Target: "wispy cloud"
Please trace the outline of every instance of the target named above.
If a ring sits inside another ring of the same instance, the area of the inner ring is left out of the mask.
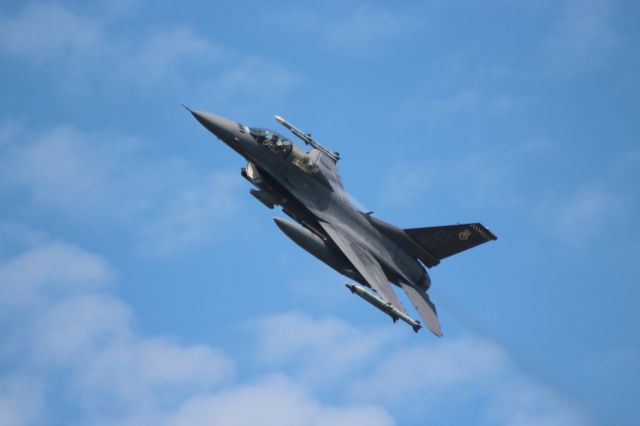
[[[177,159],[149,155],[142,140],[120,135],[90,134],[71,126],[61,126],[38,134],[25,131],[6,133],[9,140],[0,141],[1,158],[0,163],[0,190],[4,189],[9,194],[16,191],[22,191],[33,204],[49,208],[58,213],[84,223],[97,220],[110,225],[125,224],[137,228],[138,246],[146,252],[159,254],[180,250],[213,238],[224,228],[225,220],[238,211],[241,180],[234,174],[220,171],[210,172],[197,170]]]
[[[299,77],[295,76],[280,65],[255,56],[243,58],[233,55],[229,55],[231,61],[235,62],[235,66],[222,71],[213,89],[221,91],[223,95],[229,96],[238,95],[248,102],[269,100],[273,103],[276,99],[296,86],[300,81]]]
[[[83,62],[87,62],[90,56],[99,55],[106,49],[107,45],[106,35],[97,20],[79,15],[58,3],[37,3],[28,3],[16,16],[0,15],[0,46],[5,53],[25,58],[37,64],[42,64],[60,57],[70,61],[76,66]]]
[[[118,57],[114,58],[116,77],[119,81],[125,81],[132,80],[143,86],[156,86],[176,79],[184,84],[188,84],[184,77],[198,73],[197,67],[205,67],[210,69],[218,64],[219,58],[224,52],[222,47],[198,36],[191,29],[184,27],[165,29],[150,33],[133,45],[121,44],[121,52],[117,53]]]
[[[126,151],[130,142],[122,138],[116,139],[108,150],[104,143],[91,143],[99,138],[83,133],[71,126],[61,126],[37,135],[32,135],[25,131],[15,133],[12,139],[4,141],[3,160],[0,164],[0,174],[3,179],[3,186],[11,186],[26,187],[35,201],[72,213],[74,210],[82,212],[99,210],[100,206],[111,204],[116,199],[126,186],[122,180],[127,180],[122,172],[125,163],[118,160],[126,158],[126,153],[118,150]]]
[[[255,93],[256,84],[266,87],[268,92],[283,96],[297,84],[298,79],[288,70],[257,55],[243,54],[200,35],[188,25],[174,25],[137,33],[120,32],[117,26],[117,13],[104,16],[81,13],[66,4],[33,2],[26,5],[14,15],[0,14],[0,52],[8,57],[21,60],[39,67],[46,66],[49,73],[56,71],[57,82],[70,84],[74,89],[99,85],[122,92],[132,89],[178,90],[195,94],[206,90],[218,97]]]
[[[521,219],[540,229],[541,233],[565,244],[581,244],[603,234],[610,223],[632,211],[637,196],[615,182],[628,182],[629,176],[635,173],[630,167],[613,170],[615,166],[603,165],[603,170],[607,170],[600,179],[589,175],[565,175],[565,169],[544,168],[547,162],[555,161],[561,150],[542,140],[531,140],[505,148],[497,148],[470,151],[448,160],[446,166],[436,163],[427,164],[410,162],[393,164],[386,172],[380,192],[380,200],[384,205],[401,208],[412,205],[427,196],[462,205],[472,203],[475,209],[490,207],[506,208],[513,214],[520,215]],[[530,173],[537,175],[549,173],[543,178],[554,184],[540,184],[540,179],[532,184]]]

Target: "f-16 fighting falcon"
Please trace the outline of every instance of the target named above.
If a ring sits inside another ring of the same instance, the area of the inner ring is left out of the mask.
[[[442,334],[435,307],[427,294],[431,281],[426,269],[435,266],[443,259],[498,237],[480,223],[461,224],[445,226],[402,229],[354,207],[342,184],[337,168],[339,154],[323,147],[308,134],[301,131],[279,116],[274,118],[311,148],[306,151],[278,132],[262,128],[252,128],[216,115],[186,108],[202,125],[245,159],[248,163],[241,171],[242,176],[255,186],[249,193],[270,209],[279,206],[293,221],[283,218],[274,218],[276,225],[299,246],[356,283],[345,285],[348,289],[391,317],[394,322],[399,319],[409,324],[416,333],[423,324],[412,318],[394,292],[390,282],[401,288],[407,295],[427,327],[438,337]]]

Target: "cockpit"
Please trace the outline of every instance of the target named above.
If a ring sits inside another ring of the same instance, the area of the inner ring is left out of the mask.
[[[268,129],[254,128],[250,128],[250,133],[255,140],[271,150],[273,152],[280,155],[284,158],[291,152],[293,143],[282,135],[274,131]]]
[[[251,135],[256,141],[282,158],[286,159],[299,168],[308,173],[314,173],[318,170],[317,166],[313,165],[309,154],[282,135],[272,130],[259,128],[250,128],[249,130]]]

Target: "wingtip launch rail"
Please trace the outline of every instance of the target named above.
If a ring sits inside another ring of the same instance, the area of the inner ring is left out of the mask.
[[[309,145],[318,150],[321,151],[329,157],[336,163],[340,158],[340,154],[336,152],[332,152],[321,145],[313,139],[310,135],[303,132],[288,122],[283,118],[277,115],[274,117],[276,121],[288,129],[296,136],[305,142],[305,144]]]

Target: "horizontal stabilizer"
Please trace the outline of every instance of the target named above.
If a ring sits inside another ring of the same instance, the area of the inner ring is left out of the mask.
[[[452,225],[446,226],[404,229],[405,233],[409,235],[412,239],[436,258],[440,260],[468,249],[492,240],[498,239],[490,230],[479,223],[474,223],[470,224]]]
[[[437,336],[441,337],[442,333],[435,306],[431,301],[427,293],[420,291],[409,285],[404,283],[401,283],[402,288],[406,293],[427,327],[431,331]]]

